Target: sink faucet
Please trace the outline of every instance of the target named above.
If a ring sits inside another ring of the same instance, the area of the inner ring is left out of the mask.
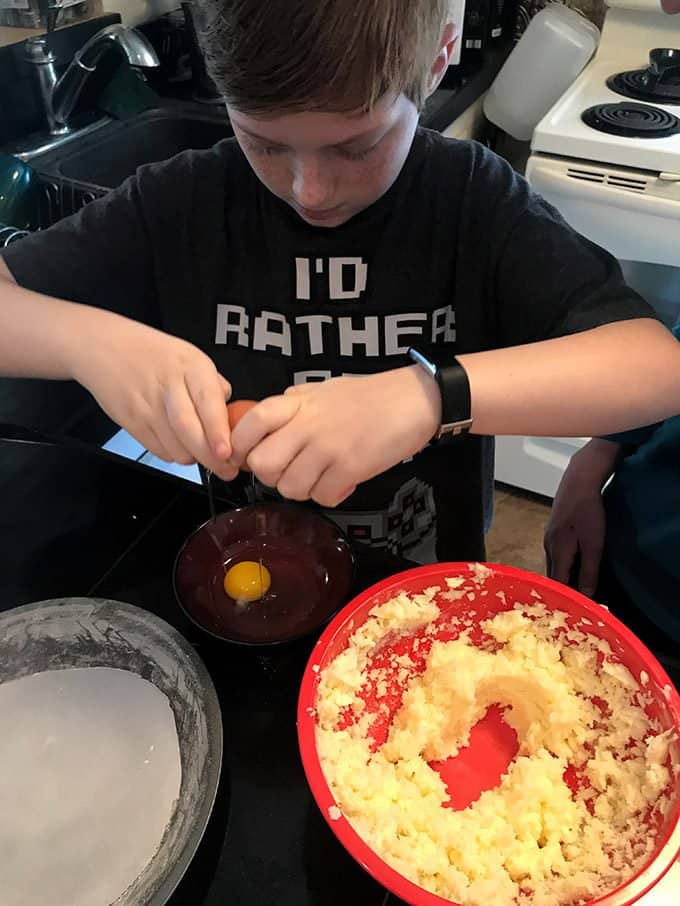
[[[35,66],[50,134],[54,136],[64,135],[70,132],[69,119],[85,84],[97,68],[99,61],[109,50],[114,49],[125,57],[130,65],[136,68],[154,68],[160,65],[154,49],[140,32],[120,24],[114,24],[102,29],[89,39],[77,53],[61,77],[57,78],[55,67],[56,58],[48,46],[49,34],[28,39],[25,44],[27,60]]]

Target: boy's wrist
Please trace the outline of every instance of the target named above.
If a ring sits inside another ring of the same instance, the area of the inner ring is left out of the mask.
[[[441,424],[442,412],[441,396],[436,382],[422,369],[415,364],[398,370],[415,389],[415,410],[414,414],[418,417],[418,421],[423,423],[423,429],[429,439],[437,433]]]
[[[456,435],[468,432],[473,424],[470,385],[464,366],[450,353],[425,353],[412,346],[408,351],[408,356],[436,386],[438,391],[440,420],[432,439],[436,440],[446,435]]]
[[[59,339],[57,351],[62,369],[70,378],[86,386],[88,364],[92,363],[115,328],[115,324],[106,324],[107,320],[118,318],[115,314],[89,306],[69,303],[60,324]]]

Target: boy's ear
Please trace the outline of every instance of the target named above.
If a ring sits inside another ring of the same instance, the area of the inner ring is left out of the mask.
[[[452,58],[455,46],[459,38],[459,32],[457,27],[452,23],[447,23],[443,32],[438,53],[431,67],[429,83],[429,93],[432,93],[438,86],[445,74]]]

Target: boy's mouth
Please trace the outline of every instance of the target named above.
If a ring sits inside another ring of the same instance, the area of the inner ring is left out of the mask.
[[[342,206],[338,206],[324,210],[316,209],[310,210],[293,203],[294,209],[303,219],[311,223],[326,223],[339,220],[343,218],[343,210]]]

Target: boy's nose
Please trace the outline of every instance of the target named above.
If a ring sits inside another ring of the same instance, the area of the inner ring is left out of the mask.
[[[308,210],[322,210],[332,207],[333,188],[332,179],[327,166],[317,159],[299,159],[296,163],[294,171],[292,189],[295,201],[302,207]]]

